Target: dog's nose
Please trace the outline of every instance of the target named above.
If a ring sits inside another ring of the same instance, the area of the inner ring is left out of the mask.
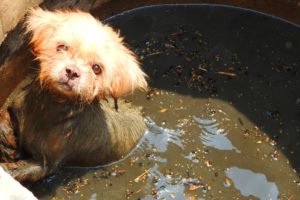
[[[76,79],[80,77],[80,73],[78,68],[74,67],[68,67],[65,69],[66,75],[70,80],[72,80]]]

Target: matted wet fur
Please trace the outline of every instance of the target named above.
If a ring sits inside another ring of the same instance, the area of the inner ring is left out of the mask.
[[[140,110],[121,100],[118,101],[118,111],[114,106],[114,100],[120,96],[138,89],[143,89],[147,88],[146,76],[139,66],[134,55],[123,43],[121,38],[108,26],[93,18],[90,14],[79,11],[57,11],[53,12],[36,9],[30,12],[27,21],[27,30],[32,33],[32,41],[34,53],[40,62],[40,70],[36,77],[18,93],[7,109],[0,111],[0,165],[15,178],[20,181],[29,180],[37,180],[56,170],[59,166],[95,166],[112,162],[124,157],[133,149],[144,134],[146,127]]]
[[[136,145],[145,132],[146,128],[144,121],[139,109],[132,107],[130,103],[126,103],[122,100],[119,100],[119,111],[115,110],[112,99],[105,101],[99,101],[96,99],[90,104],[79,104],[68,99],[62,99],[46,90],[41,90],[39,82],[35,81],[23,89],[23,91],[17,95],[8,109],[10,112],[2,112],[1,115],[7,115],[5,120],[1,119],[0,138],[6,133],[8,139],[16,134],[19,142],[17,146],[13,138],[9,141],[3,142],[6,144],[13,144],[1,150],[3,154],[1,158],[7,158],[5,163],[0,164],[3,167],[14,177],[18,180],[37,180],[61,166],[95,166],[112,162],[117,160],[127,155]],[[14,159],[18,152],[24,152],[27,154]],[[28,158],[28,160],[18,160],[23,157]],[[12,134],[12,127],[15,127],[14,134]],[[9,152],[14,153],[11,156]],[[2,151],[10,151],[5,153]]]

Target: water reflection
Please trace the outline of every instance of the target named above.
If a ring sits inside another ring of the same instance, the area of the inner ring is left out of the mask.
[[[190,186],[192,185],[201,188],[205,188],[204,184],[198,179],[191,178],[187,179],[179,177],[177,178],[171,178],[173,177],[167,174],[165,176],[163,173],[159,171],[159,167],[156,163],[153,168],[149,171],[148,180],[156,183],[154,183],[156,191],[156,195],[155,196],[149,195],[147,195],[141,199],[146,200],[153,200],[157,199],[162,200],[160,199],[169,200],[179,199],[181,200],[190,199],[185,196],[185,190],[186,186]]]
[[[90,196],[89,200],[97,200],[97,195],[98,194],[94,193]]]
[[[199,159],[196,158],[196,154],[193,152],[191,152],[186,156],[183,157],[193,162],[194,163],[199,163]]]
[[[158,126],[150,117],[148,117],[145,119],[148,126],[148,130],[145,135],[144,141],[142,145],[143,147],[149,150],[153,150],[157,152],[166,152],[168,148],[169,143],[172,143],[183,149],[184,145],[183,145],[181,137],[182,135],[182,131],[169,129]]]
[[[242,152],[234,146],[231,141],[227,138],[227,134],[224,129],[219,128],[219,125],[215,119],[203,119],[199,117],[193,116],[193,119],[198,123],[200,128],[201,128],[202,132],[200,136],[201,142],[206,146],[212,147],[219,150],[233,150],[238,153]]]
[[[151,154],[148,156],[148,160],[154,161],[162,163],[166,163],[167,161],[167,159],[157,155]]]
[[[259,173],[255,173],[249,170],[236,167],[232,167],[225,170],[225,172],[226,176],[230,178],[233,182],[236,188],[240,191],[242,195],[247,197],[251,195],[256,197],[262,200],[274,200],[278,199],[278,195],[279,195],[278,189],[275,183],[273,182],[269,182],[264,174]]]

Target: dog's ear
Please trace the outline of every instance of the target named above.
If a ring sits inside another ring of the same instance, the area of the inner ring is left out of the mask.
[[[108,45],[106,48],[107,50],[105,54],[106,60],[105,66],[107,70],[105,80],[106,84],[106,92],[108,89],[108,94],[115,98],[117,98],[125,94],[130,93],[137,89],[143,90],[147,90],[147,76],[142,70],[139,63],[136,58],[133,52],[128,48],[127,48],[123,42],[123,38],[120,37],[118,33],[114,32],[110,27],[104,25],[105,33],[110,35],[109,40],[106,44]],[[105,51],[105,49],[102,50]]]
[[[146,75],[140,68],[139,64],[136,59],[134,55],[127,49],[125,47],[120,58],[116,57],[119,61],[117,63],[117,67],[113,77],[112,76],[111,85],[111,89],[110,93],[112,97],[117,98],[122,95],[124,94],[131,93],[135,90],[138,89],[142,90],[146,90],[147,86]]]
[[[57,19],[56,15],[52,12],[44,10],[40,8],[36,8],[30,10],[27,16],[25,24],[26,26],[26,33],[31,32],[32,34],[31,43],[33,44],[35,53],[38,53],[43,43],[44,42],[51,36],[55,29],[55,27],[57,23]]]

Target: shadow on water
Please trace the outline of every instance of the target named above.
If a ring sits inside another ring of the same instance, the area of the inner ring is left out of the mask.
[[[197,98],[214,98],[227,102],[246,116],[261,130],[270,136],[289,159],[294,168],[300,171],[300,160],[297,156],[300,152],[300,69],[300,60],[298,54],[300,50],[300,28],[294,25],[275,18],[247,10],[224,6],[204,5],[194,5],[186,6],[179,5],[175,6],[157,6],[134,10],[109,19],[108,22],[121,31],[126,40],[139,56],[147,73],[151,78],[149,84],[153,87]]]
[[[40,199],[49,199],[53,197],[71,199],[121,199],[125,198],[140,199],[225,199],[240,198],[275,199],[279,198],[286,199],[299,196],[299,182],[300,160],[297,156],[300,152],[300,59],[298,55],[300,51],[300,28],[284,21],[252,11],[225,6],[209,5],[167,5],[141,8],[123,13],[105,21],[120,30],[126,41],[139,57],[149,78],[151,89],[147,94],[138,93],[128,98],[135,104],[143,106],[143,110],[149,129],[139,147],[131,156],[119,163],[97,169],[64,169],[59,173],[44,180],[29,186]]]

